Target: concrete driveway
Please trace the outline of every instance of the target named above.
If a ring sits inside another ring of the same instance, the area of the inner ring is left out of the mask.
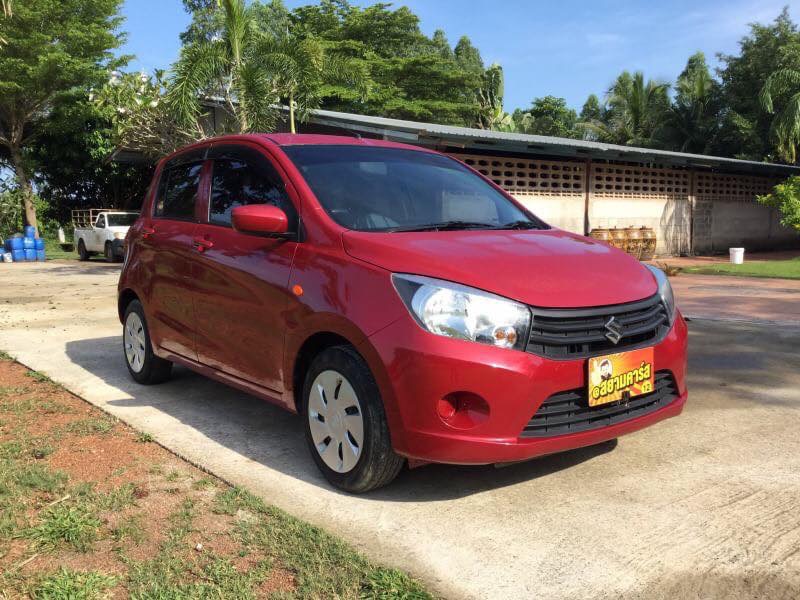
[[[691,324],[690,400],[683,415],[604,446],[568,453],[500,469],[431,466],[404,473],[391,487],[356,498],[333,491],[319,476],[302,440],[300,420],[264,403],[179,368],[172,382],[158,387],[138,387],[128,377],[122,359],[115,305],[116,264],[55,263],[0,266],[0,347],[30,367],[46,373],[82,397],[151,435],[171,450],[231,482],[242,485],[289,512],[340,535],[376,559],[412,571],[444,596],[471,598],[707,598],[711,597],[798,598],[800,587],[800,328],[694,320]]]

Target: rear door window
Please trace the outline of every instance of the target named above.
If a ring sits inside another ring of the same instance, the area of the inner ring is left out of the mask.
[[[162,175],[161,184],[157,201],[154,211],[154,216],[164,218],[180,220],[194,220],[194,214],[203,162],[198,161],[167,167]]]
[[[268,204],[278,207],[287,214],[290,231],[295,231],[297,226],[297,212],[288,195],[283,181],[268,159],[255,150],[242,147],[223,146],[212,149],[209,157],[214,159],[212,175],[211,192],[209,207],[209,222],[216,225],[231,226],[231,212],[235,207],[255,204]]]

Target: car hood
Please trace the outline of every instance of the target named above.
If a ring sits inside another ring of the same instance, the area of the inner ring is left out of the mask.
[[[475,287],[534,306],[553,308],[565,308],[597,306],[630,302],[649,297],[658,292],[655,278],[638,260],[602,242],[560,230],[545,230],[494,231],[480,230],[387,233],[348,231],[343,234],[344,249],[351,256],[394,272],[415,274],[443,279]]]

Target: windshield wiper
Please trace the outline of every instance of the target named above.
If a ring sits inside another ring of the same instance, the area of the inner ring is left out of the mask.
[[[540,226],[534,222],[527,220],[517,220],[504,224],[493,227],[495,229],[503,230],[508,229],[540,229]]]
[[[466,221],[453,220],[443,222],[405,226],[391,227],[379,230],[382,232],[406,232],[431,231],[469,229],[495,229],[495,225],[487,223]]]

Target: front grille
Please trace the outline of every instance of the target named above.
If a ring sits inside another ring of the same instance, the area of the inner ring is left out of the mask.
[[[526,351],[537,355],[554,359],[575,359],[621,351],[654,343],[668,333],[668,312],[657,295],[648,299],[632,303],[583,309],[553,309],[531,308],[533,318]],[[621,337],[616,345],[606,337],[609,332],[606,326],[612,316],[621,327]]]
[[[627,402],[620,402],[589,408],[586,388],[560,392],[546,399],[524,429],[520,437],[526,438],[554,436],[590,430],[618,423],[653,412],[667,405],[678,398],[678,390],[672,373],[666,370],[655,372],[654,392],[632,398]]]

